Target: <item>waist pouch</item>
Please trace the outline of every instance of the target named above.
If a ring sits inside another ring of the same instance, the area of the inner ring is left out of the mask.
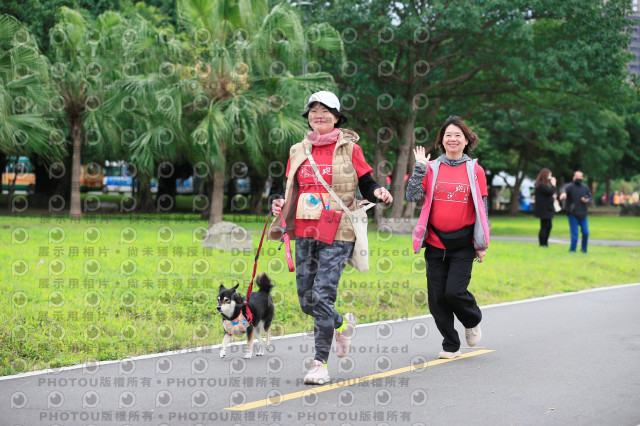
[[[343,211],[336,211],[332,209],[322,209],[318,224],[318,234],[316,240],[329,244],[333,244],[340,222]]]
[[[432,225],[431,226],[432,229],[438,237],[447,250],[454,250],[471,246],[473,243],[473,236],[474,224],[473,224],[454,231],[447,232],[439,230]]]

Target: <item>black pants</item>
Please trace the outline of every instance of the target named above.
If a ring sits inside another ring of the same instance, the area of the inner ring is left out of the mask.
[[[540,221],[539,242],[540,246],[548,246],[548,241],[551,229],[552,229],[552,220],[551,218],[547,219],[542,219],[541,217]]]
[[[454,314],[465,328],[472,328],[478,325],[482,318],[482,314],[473,295],[467,290],[471,277],[471,272],[475,255],[475,250],[472,246],[456,250],[444,250],[428,245],[424,251],[427,268],[428,299],[430,311],[434,318],[437,327],[443,338],[442,346],[445,351],[454,352],[460,348],[460,340],[457,332],[454,327]]]

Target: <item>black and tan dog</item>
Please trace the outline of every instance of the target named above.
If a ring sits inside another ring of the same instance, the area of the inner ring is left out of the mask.
[[[253,343],[256,332],[260,345],[255,356],[263,356],[267,345],[271,345],[270,334],[270,329],[274,314],[274,304],[270,294],[273,284],[265,273],[260,273],[255,281],[260,291],[253,292],[248,304],[253,316],[253,323],[249,323],[243,314],[242,309],[244,305],[245,298],[237,292],[238,285],[231,288],[226,288],[221,284],[217,300],[218,304],[217,310],[222,316],[224,335],[220,351],[220,357],[226,357],[226,347],[234,334],[246,333],[248,350],[243,358],[250,359],[253,354]],[[266,332],[266,345],[263,340],[262,333]]]

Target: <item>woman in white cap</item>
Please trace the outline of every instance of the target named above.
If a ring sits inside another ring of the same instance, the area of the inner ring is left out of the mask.
[[[343,270],[354,248],[355,238],[354,229],[347,215],[342,212],[341,204],[354,211],[357,207],[356,192],[358,188],[364,198],[372,202],[392,202],[393,198],[387,190],[376,183],[371,174],[372,169],[365,161],[362,149],[357,144],[359,137],[355,132],[339,127],[348,120],[340,111],[340,102],[334,93],[322,90],[310,96],[302,114],[307,120],[311,130],[301,142],[291,147],[286,174],[287,181],[284,199],[275,199],[272,204],[273,215],[282,214],[286,224],[286,231],[291,237],[295,236],[296,277],[298,298],[303,312],[314,317],[315,356],[304,379],[305,384],[324,384],[330,380],[327,367],[327,363],[332,344],[337,357],[344,357],[349,351],[351,335],[356,324],[356,317],[351,312],[342,315],[335,310],[338,284]],[[275,219],[269,230],[269,239],[280,240],[284,231],[279,217]],[[340,199],[342,204],[335,200],[318,178],[318,173]],[[311,154],[315,164],[310,163],[306,153]]]

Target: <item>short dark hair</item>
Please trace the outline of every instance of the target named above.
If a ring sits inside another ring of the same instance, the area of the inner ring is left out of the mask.
[[[334,128],[340,127],[341,126],[348,121],[347,117],[345,116],[340,112],[336,109],[328,106],[323,103],[319,102],[313,102],[306,111],[301,114],[302,116],[308,120],[308,117],[310,109],[313,108],[315,104],[320,104],[322,105],[330,111],[334,116],[338,118],[338,120],[336,124],[335,122]]]
[[[464,154],[467,154],[477,146],[478,136],[473,132],[472,132],[459,116],[450,115],[445,121],[439,131],[435,145],[435,147],[440,149],[443,153],[445,150],[442,142],[444,135],[445,131],[449,125],[453,124],[460,128],[463,132],[464,136],[468,143],[465,147],[463,151]]]

